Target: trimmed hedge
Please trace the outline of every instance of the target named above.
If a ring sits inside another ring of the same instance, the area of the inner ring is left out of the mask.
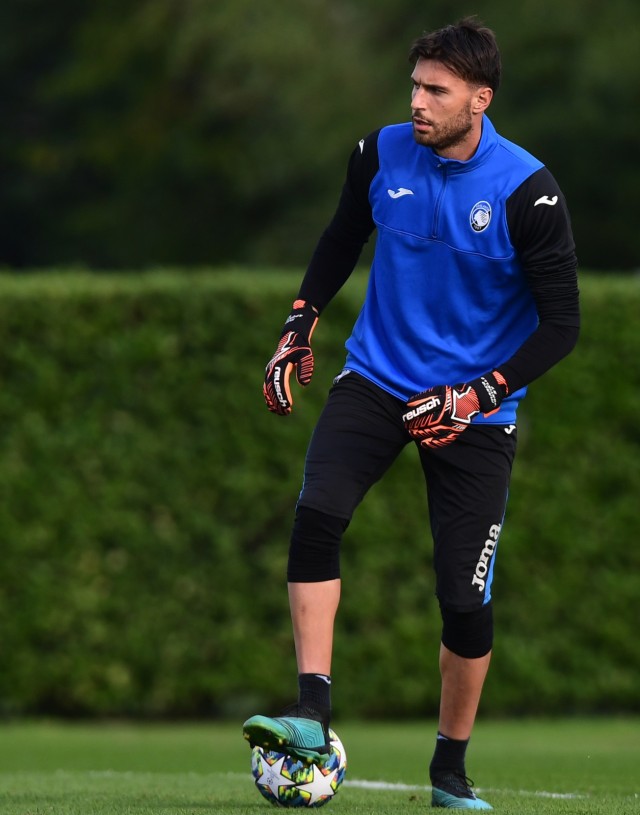
[[[299,281],[299,274],[231,270],[120,276],[55,273],[0,277],[0,526],[3,542],[0,564],[0,708],[7,714],[179,716],[243,715],[273,709],[294,696],[296,681],[284,576],[290,525],[308,437],[344,355],[342,347],[360,303],[365,276],[357,275],[326,311],[313,338],[318,368],[310,388],[296,391],[295,413],[285,419],[268,414],[260,397],[263,371]],[[533,386],[521,408],[519,449],[494,584],[497,644],[481,710],[487,714],[640,711],[640,652],[635,646],[640,588],[640,550],[635,539],[640,488],[638,403],[640,392],[640,279],[612,276],[582,280],[584,328],[577,351]],[[439,697],[437,650],[439,630],[422,474],[410,447],[361,505],[343,543],[343,598],[336,631],[334,704],[338,715],[403,716],[434,715]]]

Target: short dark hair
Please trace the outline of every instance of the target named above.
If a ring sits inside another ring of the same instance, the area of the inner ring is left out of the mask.
[[[467,17],[457,23],[423,35],[414,42],[410,50],[409,59],[415,63],[418,59],[435,60],[443,63],[455,74],[471,84],[489,86],[495,92],[499,87],[501,75],[501,59],[494,32],[472,17]]]

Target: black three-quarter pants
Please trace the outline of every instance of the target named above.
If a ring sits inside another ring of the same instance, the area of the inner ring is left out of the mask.
[[[433,539],[436,591],[441,607],[458,612],[474,611],[490,601],[495,555],[506,506],[511,469],[516,447],[516,431],[514,426],[474,424],[449,445],[431,451],[416,444],[426,482],[430,522]],[[347,526],[355,509],[372,485],[380,479],[408,443],[414,443],[404,427],[402,417],[406,404],[355,372],[344,373],[335,380],[311,439],[305,463],[304,480],[298,503],[298,513],[308,507],[313,520],[294,525],[289,564],[289,580],[306,582],[337,577],[339,573],[317,577],[309,576],[310,541],[339,546],[339,535],[321,529],[323,521],[339,520],[340,533]],[[380,540],[382,546],[394,543]]]

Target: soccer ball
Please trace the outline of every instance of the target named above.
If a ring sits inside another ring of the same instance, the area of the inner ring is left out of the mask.
[[[251,760],[252,772],[257,790],[272,804],[283,807],[319,807],[331,800],[338,790],[345,776],[347,761],[344,746],[334,731],[329,729],[331,751],[322,763],[305,763],[298,759],[277,751],[266,751],[257,745],[252,749]]]

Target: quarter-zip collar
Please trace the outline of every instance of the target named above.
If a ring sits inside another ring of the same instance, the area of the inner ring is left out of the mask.
[[[471,171],[482,164],[488,159],[495,149],[498,143],[498,137],[495,128],[487,116],[483,115],[481,138],[474,154],[471,158],[465,161],[461,161],[456,159],[451,159],[440,156],[430,147],[424,149],[434,166],[441,169],[446,170],[447,174],[459,173],[463,173]]]

